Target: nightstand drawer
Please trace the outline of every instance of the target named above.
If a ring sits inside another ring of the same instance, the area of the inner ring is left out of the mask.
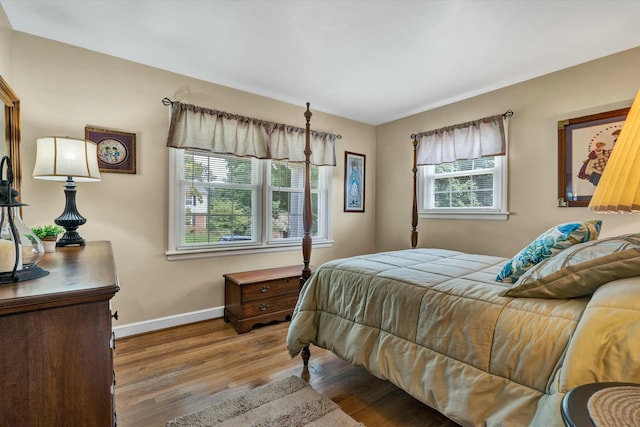
[[[242,286],[242,301],[248,301],[258,299],[268,298],[273,296],[284,295],[293,293],[298,294],[300,287],[300,281],[299,277],[293,277],[291,278],[287,278]]]
[[[293,311],[298,298],[298,294],[292,294],[292,295],[252,301],[242,305],[242,318],[247,318],[269,314],[288,310]]]

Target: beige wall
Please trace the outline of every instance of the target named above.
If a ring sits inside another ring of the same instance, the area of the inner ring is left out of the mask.
[[[558,223],[576,219],[599,218],[603,220],[602,236],[640,231],[640,217],[636,215],[600,215],[588,212],[585,208],[557,208],[557,121],[629,106],[640,87],[640,47],[631,50],[479,96],[389,123],[377,128],[376,249],[381,250],[404,248],[410,246],[412,145],[410,139],[411,134],[512,110],[516,113],[509,122],[509,209],[512,214],[507,221],[435,220],[421,219],[419,225],[419,246],[447,248],[471,252],[510,256],[543,231]]]
[[[6,15],[2,7],[0,5],[0,74],[9,85],[12,85],[13,71],[13,60],[12,55],[13,51],[12,47],[13,31]]]
[[[34,141],[37,137],[49,135],[83,137],[85,125],[137,133],[137,175],[105,173],[100,183],[78,183],[78,210],[89,220],[79,231],[88,240],[111,240],[114,248],[121,289],[112,303],[120,315],[119,325],[196,311],[224,305],[223,273],[297,264],[303,259],[299,250],[265,254],[170,261],[166,260],[168,215],[168,150],[165,146],[168,127],[169,111],[161,102],[164,97],[272,121],[304,126],[304,105],[292,105],[40,38],[16,32],[14,36],[14,87],[22,103],[23,200],[31,206],[24,208],[24,221],[31,225],[49,223],[62,212],[64,204],[63,183],[34,180],[30,177],[35,157]],[[341,134],[336,153],[338,165],[334,168],[332,208],[334,247],[312,251],[312,264],[318,264],[330,259],[373,251],[375,231],[375,127],[314,111],[311,128]],[[343,213],[342,188],[345,149],[367,155],[366,214]]]
[[[24,181],[22,195],[30,206],[24,209],[24,220],[31,225],[49,223],[62,212],[64,201],[62,183],[31,180],[35,138],[46,135],[66,135],[83,138],[85,124],[136,133],[138,140],[138,171],[137,175],[105,174],[101,183],[79,183],[78,208],[89,221],[79,230],[87,240],[109,240],[113,242],[121,287],[113,306],[120,312],[120,325],[222,306],[224,297],[222,273],[300,263],[300,251],[176,261],[166,261],[168,202],[168,152],[165,146],[169,112],[160,102],[165,97],[260,118],[302,126],[304,106],[292,105],[20,33],[3,31],[0,25],[0,72],[12,74],[11,83],[21,100]],[[629,51],[376,127],[314,111],[312,128],[344,135],[338,143],[332,206],[334,247],[312,251],[313,264],[339,257],[409,247],[411,192],[412,133],[512,110],[516,113],[510,121],[509,187],[509,209],[513,215],[506,221],[420,220],[420,245],[510,256],[543,230],[562,221],[595,217],[604,219],[603,236],[638,231],[639,217],[628,215],[597,216],[581,208],[557,208],[557,121],[629,105],[640,85],[640,47]],[[343,213],[342,191],[345,150],[367,155],[366,213]]]

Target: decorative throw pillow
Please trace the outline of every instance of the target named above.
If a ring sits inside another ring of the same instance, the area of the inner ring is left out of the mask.
[[[509,259],[496,278],[496,281],[510,282],[514,283],[529,269],[540,262],[573,245],[597,239],[600,232],[602,220],[588,220],[583,221],[564,223],[551,228],[544,232],[516,254],[513,258]]]
[[[513,287],[502,293],[503,296],[540,298],[573,298],[591,295],[598,287],[610,281],[628,277],[640,276],[640,233],[621,236],[592,241],[573,246],[531,268],[519,279]]]

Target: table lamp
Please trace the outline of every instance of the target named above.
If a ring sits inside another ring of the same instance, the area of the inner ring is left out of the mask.
[[[588,207],[590,211],[606,213],[607,212],[640,212],[640,91],[639,91],[626,118],[618,138]]]
[[[74,181],[81,182],[101,181],[97,157],[97,146],[94,142],[66,137],[43,137],[36,140],[36,159],[33,174],[33,178],[58,181],[65,181],[64,188],[66,202],[64,212],[53,222],[67,230],[55,246],[85,246],[85,240],[77,233],[77,228],[88,221],[78,212],[76,204],[76,185]]]

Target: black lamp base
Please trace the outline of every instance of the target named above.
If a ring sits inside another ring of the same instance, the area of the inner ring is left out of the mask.
[[[0,284],[4,284],[16,282],[20,281],[31,280],[46,276],[50,273],[35,265],[25,266],[22,270],[17,271],[14,273],[10,272],[6,272],[0,273]]]
[[[54,220],[55,224],[63,227],[66,231],[56,244],[57,247],[72,246],[85,246],[85,241],[76,230],[87,221],[77,210],[76,201],[76,185],[71,176],[69,176],[64,186],[65,198],[66,200],[64,212],[59,217]]]
[[[75,231],[67,230],[60,239],[56,242],[56,247],[75,246],[85,246],[85,240]]]

